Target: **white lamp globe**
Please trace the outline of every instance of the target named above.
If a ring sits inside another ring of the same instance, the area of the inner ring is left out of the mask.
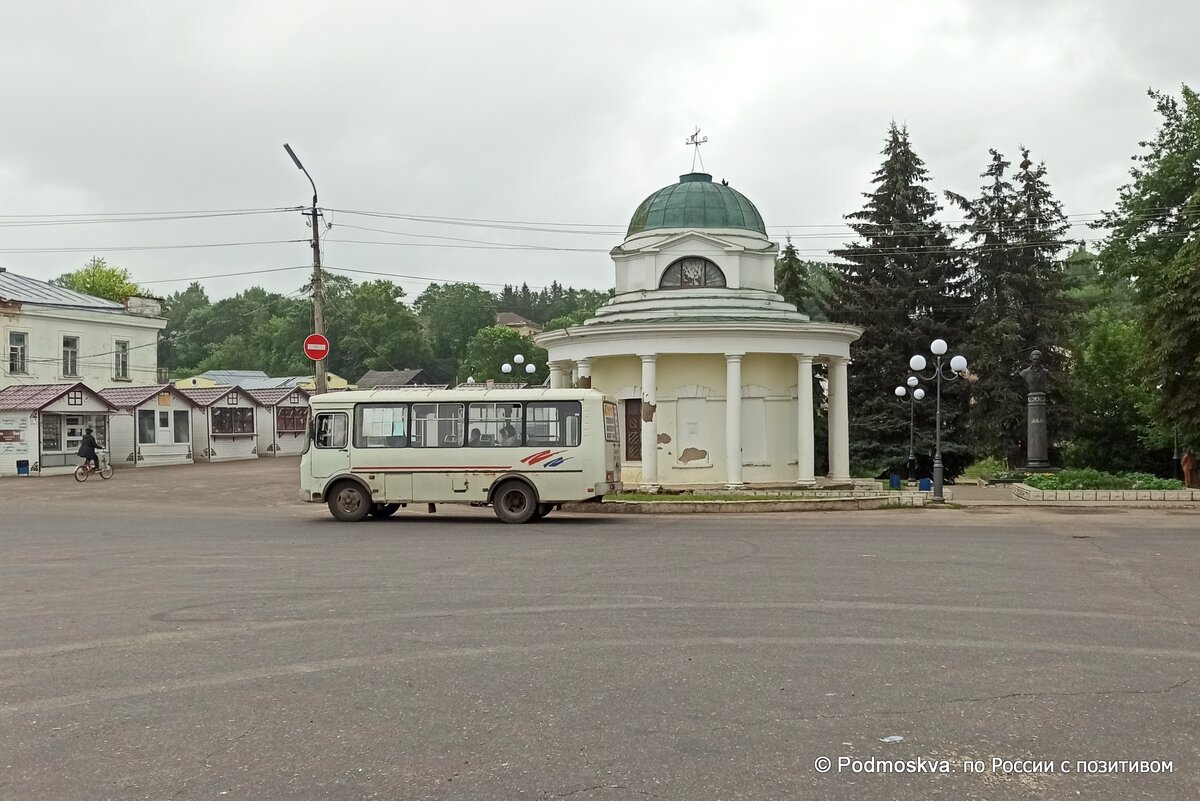
[[[962,355],[956,355],[951,360],[950,365],[952,370],[957,373],[964,372],[967,368],[967,360]]]
[[[506,374],[511,373],[513,369],[511,364],[504,363],[501,368],[502,372]]]
[[[907,393],[906,387],[901,386],[897,386],[894,391],[895,395],[899,398],[904,397]]]
[[[525,370],[527,374],[533,374],[536,370],[536,366],[531,363],[526,365]]]
[[[513,361],[517,364],[521,364],[525,362],[525,358],[522,354],[518,354],[514,356]]]
[[[911,357],[909,364],[910,368],[914,371],[922,371],[926,366],[926,359],[922,356],[918,354]]]
[[[476,383],[476,380],[472,377],[468,377],[467,382],[468,384],[472,384]]]
[[[939,338],[934,340],[930,345],[930,349],[933,354],[939,356],[943,355],[947,352],[948,346],[945,340]]]
[[[918,388],[913,391],[913,397],[917,400],[923,399],[925,395],[925,391],[921,388]]]
[[[919,384],[919,379],[914,376],[909,376],[906,382],[909,387],[915,387]]]

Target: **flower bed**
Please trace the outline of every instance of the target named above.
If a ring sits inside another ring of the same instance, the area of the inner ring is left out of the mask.
[[[1185,487],[1182,482],[1174,479],[1164,479],[1145,473],[1121,473],[1115,474],[1089,469],[1068,469],[1052,474],[1036,474],[1025,477],[1022,483],[1035,489],[1044,491],[1083,490],[1181,490]]]

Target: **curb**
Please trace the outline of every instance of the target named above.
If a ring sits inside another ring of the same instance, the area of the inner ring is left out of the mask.
[[[679,501],[606,501],[602,503],[578,503],[564,504],[561,511],[609,514],[648,514],[743,513],[799,512],[876,510],[886,508],[919,508],[920,504],[901,504],[898,497],[878,496],[839,499],[821,498],[809,500],[765,501],[699,501],[695,502]]]

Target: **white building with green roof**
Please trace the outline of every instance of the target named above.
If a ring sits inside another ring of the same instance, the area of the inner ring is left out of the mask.
[[[815,485],[816,448],[827,447],[830,479],[849,480],[847,376],[851,345],[862,333],[854,326],[812,321],[776,292],[773,272],[779,245],[769,240],[760,212],[743,194],[705,173],[690,173],[647,197],[635,211],[623,242],[612,250],[617,294],[581,326],[541,333],[534,339],[549,352],[552,387],[581,381],[619,398],[624,452],[623,481],[649,491],[666,486],[724,485],[733,488],[759,484]],[[814,415],[822,403],[828,412],[828,442],[815,442]],[[814,397],[813,369],[818,363],[827,366],[826,397]]]

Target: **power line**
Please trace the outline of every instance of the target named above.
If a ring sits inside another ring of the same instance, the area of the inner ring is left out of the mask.
[[[43,219],[26,219],[15,221],[0,217],[0,228],[20,228],[57,226],[156,222],[255,216],[298,211],[293,208],[256,211],[238,211],[203,213],[189,213],[147,216],[91,217]]]
[[[81,247],[38,248],[0,248],[0,253],[11,254],[68,253],[126,252],[131,251],[186,249],[233,247],[304,243],[308,243],[308,239],[297,239],[293,240],[272,240],[254,241],[160,245]]]

